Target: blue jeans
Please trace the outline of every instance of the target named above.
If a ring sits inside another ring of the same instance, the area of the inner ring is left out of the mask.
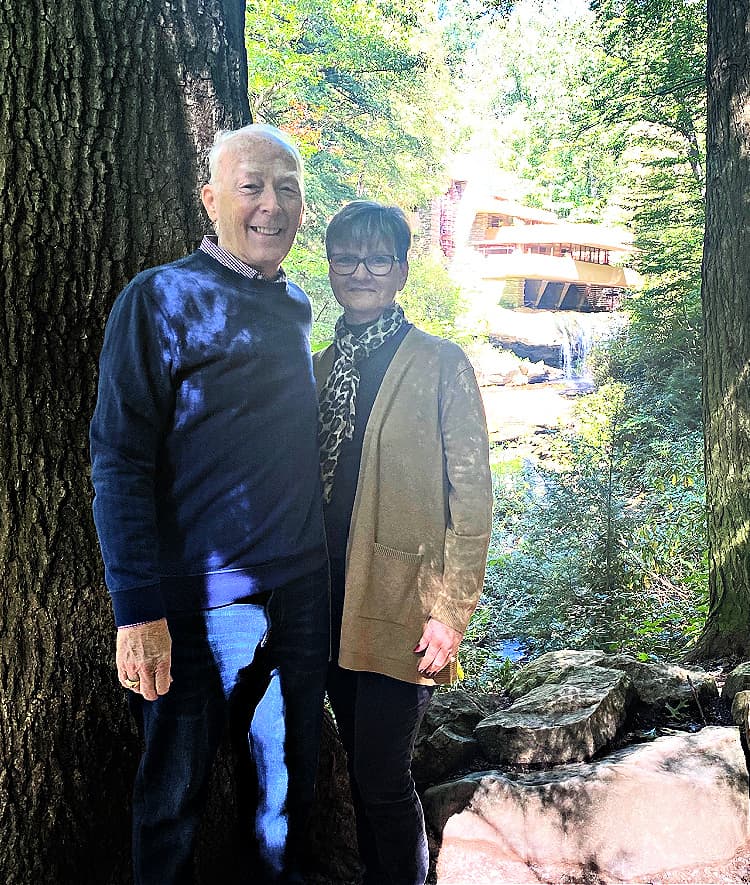
[[[327,691],[347,758],[360,858],[365,869],[363,885],[423,885],[428,873],[429,859],[423,812],[411,773],[411,766],[414,744],[421,721],[434,691],[433,687],[409,683],[375,673],[345,670],[336,664],[343,605],[344,563],[334,558],[331,562],[332,590],[332,643],[333,661],[329,669]]]
[[[168,619],[172,640],[172,684],[168,693],[152,703],[134,695],[137,716],[146,744],[135,781],[133,809],[134,885],[186,885],[193,881],[193,849],[215,755],[224,730],[228,727],[237,762],[239,824],[235,856],[236,883],[302,882],[299,866],[305,825],[313,799],[324,689],[329,653],[328,573],[325,568],[272,592],[238,603],[211,610],[171,615]]]

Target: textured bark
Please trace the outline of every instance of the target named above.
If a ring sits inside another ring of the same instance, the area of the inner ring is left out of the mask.
[[[199,237],[205,223],[196,198],[202,157],[217,128],[248,122],[242,0],[74,0],[3,2],[0,6],[0,255],[0,644],[0,880],[7,885],[35,883],[116,885],[129,880],[129,797],[138,747],[113,668],[113,627],[90,512],[87,429],[94,402],[98,357],[106,315],[117,292],[138,270],[186,254]]]
[[[324,718],[316,790],[316,801],[308,831],[309,868],[324,881],[334,883],[351,883],[359,880],[360,870],[354,814],[351,798],[345,752],[340,742],[333,719],[327,712]]]
[[[703,267],[703,304],[705,328],[704,413],[710,571],[710,608],[706,626],[694,656],[726,656],[746,658],[750,655],[750,398],[750,3],[746,0],[708,0],[708,106],[706,227]]]

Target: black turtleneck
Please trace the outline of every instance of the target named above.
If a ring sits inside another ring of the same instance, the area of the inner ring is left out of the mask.
[[[364,434],[378,392],[389,365],[405,336],[412,326],[405,322],[398,331],[368,356],[357,362],[360,378],[356,401],[355,422],[352,440],[343,440],[337,464],[330,501],[325,507],[325,522],[329,555],[332,560],[344,560],[358,478]],[[360,336],[371,324],[347,324],[348,329],[356,336]]]

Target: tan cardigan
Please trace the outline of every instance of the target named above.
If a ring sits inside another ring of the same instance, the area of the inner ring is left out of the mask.
[[[347,551],[346,586],[339,663],[343,668],[376,672],[412,683],[436,684],[418,673],[414,649],[430,616],[464,633],[482,588],[491,523],[492,496],[486,423],[481,397],[472,367],[459,346],[412,328],[401,343],[386,373],[372,409],[366,429]],[[319,390],[325,382],[335,357],[333,345],[313,357]]]

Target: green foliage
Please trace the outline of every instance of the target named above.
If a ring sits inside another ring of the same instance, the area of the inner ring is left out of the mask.
[[[530,654],[563,647],[640,651],[667,656],[676,652],[701,627],[706,602],[705,513],[700,437],[695,433],[676,438],[643,437],[639,423],[628,412],[627,387],[610,384],[580,403],[577,430],[558,435],[546,459],[518,462],[495,477],[495,518],[482,617],[494,620],[496,635],[521,638]]]
[[[701,365],[701,330],[699,293],[697,289],[682,301],[675,289],[660,287],[637,294],[627,306],[632,320],[597,356],[595,374],[599,379],[613,378],[627,385],[632,405],[633,419],[642,434],[663,436],[670,434],[699,433],[701,425],[700,378]]]
[[[308,248],[298,242],[293,247],[283,266],[288,276],[305,290],[312,304],[313,327],[311,337],[312,350],[316,351],[326,346],[332,340],[335,323],[341,310],[332,293],[328,278],[328,264],[323,247],[319,244],[313,248]]]
[[[502,170],[512,179],[521,179],[524,199],[530,204],[550,208],[572,220],[598,220],[607,207],[618,177],[617,160],[623,148],[622,133],[614,127],[594,131],[577,125],[580,104],[590,92],[588,84],[598,61],[594,16],[587,13],[585,3],[560,3],[553,0],[520,0],[506,21],[498,17],[484,20],[473,43],[464,46],[463,63],[459,68],[459,89],[464,101],[457,117],[455,148],[483,160],[492,159],[490,174]]]
[[[416,254],[409,260],[409,275],[405,289],[396,297],[404,309],[408,319],[418,327],[432,334],[457,340],[462,340],[456,329],[456,319],[464,307],[460,287],[450,278],[443,259],[433,254]]]
[[[599,646],[668,655],[699,630],[706,613],[707,574],[700,404],[701,331],[700,268],[703,224],[705,4],[691,0],[592,0],[592,16],[567,16],[563,5],[521,0],[505,26],[497,21],[472,42],[464,40],[461,79],[469,120],[461,116],[460,143],[492,155],[495,168],[512,170],[528,181],[525,199],[578,220],[627,220],[635,232],[635,262],[647,285],[626,302],[629,323],[597,357],[595,371],[601,391],[581,401],[576,427],[556,437],[550,451],[529,461],[507,463],[495,476],[495,522],[485,590],[476,615],[478,673],[486,672],[492,637],[521,637],[530,653],[563,646]]]
[[[679,159],[672,156],[670,168],[645,168],[637,187],[633,187],[631,199],[634,206],[633,223],[635,227],[636,263],[648,282],[644,289],[631,295],[624,306],[629,316],[628,326],[613,342],[598,369],[600,374],[623,382],[629,386],[632,396],[640,402],[643,413],[649,415],[662,429],[673,425],[677,431],[699,429],[701,411],[702,309],[700,295],[700,274],[703,228],[703,206],[698,182],[689,174],[680,174]]]
[[[635,266],[645,277],[646,287],[629,298],[625,306],[630,321],[627,329],[615,340],[597,369],[599,378],[610,377],[627,385],[632,414],[640,412],[641,432],[659,436],[697,432],[700,424],[701,323],[700,274],[704,217],[703,211],[705,103],[705,4],[691,0],[598,0],[592,3],[601,32],[601,60],[594,73],[589,103],[580,107],[580,124],[595,128],[619,127],[626,141],[620,197],[635,230]]]
[[[305,288],[313,304],[313,347],[317,349],[330,341],[340,310],[329,289],[323,239],[328,220],[347,200],[367,197],[408,209],[422,204],[440,188],[440,157],[445,139],[443,106],[452,92],[443,69],[439,35],[431,4],[417,0],[401,4],[368,0],[248,0],[246,21],[251,105],[255,119],[283,127],[297,139],[305,158],[307,218],[284,267],[291,277]],[[451,334],[459,304],[458,291],[437,259],[416,255],[411,262],[410,280],[403,301],[409,317],[421,327],[440,335]]]
[[[246,28],[249,62],[249,91],[254,119],[283,127],[297,138],[306,160],[308,221],[299,241],[313,244],[321,238],[328,220],[345,200],[368,195],[410,208],[435,191],[435,176],[439,168],[439,153],[435,146],[441,142],[438,45],[430,38],[427,10],[419,0],[407,5],[354,0],[248,0]]]
[[[498,650],[495,642],[497,623],[496,612],[489,599],[482,597],[468,627],[462,644],[459,657],[464,674],[459,687],[471,691],[498,691],[506,687],[512,678],[516,669],[516,664],[503,654],[501,646]]]
[[[645,138],[659,138],[670,132],[682,139],[688,148],[687,158],[694,164],[696,177],[701,180],[703,163],[700,134],[704,130],[705,104],[704,70],[705,66],[706,20],[705,4],[699,0],[592,0],[591,7],[595,13],[601,36],[601,62],[593,81],[591,112],[605,126],[628,124],[650,124],[650,130],[642,129]]]

